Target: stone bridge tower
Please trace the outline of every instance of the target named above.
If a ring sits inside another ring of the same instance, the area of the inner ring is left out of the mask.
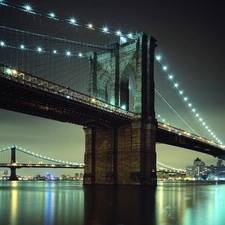
[[[156,46],[156,40],[151,36],[147,36],[144,32],[137,35],[135,39],[130,42],[121,45],[117,44],[113,45],[111,50],[99,53],[93,52],[89,54],[90,72],[89,95],[138,114],[140,116],[132,120],[130,124],[105,128],[84,128],[85,134],[85,158],[84,185],[101,185],[152,185],[156,184],[156,154],[155,145],[157,122],[155,118],[154,101],[154,53]]]

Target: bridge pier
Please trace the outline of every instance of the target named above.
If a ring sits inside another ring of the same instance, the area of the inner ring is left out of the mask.
[[[135,120],[129,125],[114,128],[102,129],[84,128],[86,141],[85,156],[84,185],[100,184],[105,185],[156,185],[156,154],[155,147],[156,125],[149,122],[144,122],[140,120]]]
[[[9,178],[9,180],[18,180],[18,178],[16,174],[16,168],[15,167],[11,167],[10,170],[11,170],[11,174]]]
[[[148,36],[144,33],[140,33],[131,42],[121,45],[115,44],[111,51],[97,53],[95,52],[88,54],[90,66],[89,94],[93,97],[110,103],[118,107],[134,112],[135,116],[127,124],[115,125],[111,127],[97,128],[88,127],[84,128],[85,134],[85,154],[84,185],[100,184],[109,185],[156,185],[156,153],[155,148],[157,121],[155,118],[154,101],[155,92],[154,81],[154,53],[156,46],[156,41],[152,36]]]
[[[9,178],[9,180],[18,180],[18,177],[16,175],[16,167],[12,167],[12,166],[10,167],[11,173],[11,174]],[[16,163],[16,147],[14,146],[12,147],[11,148],[11,164]]]

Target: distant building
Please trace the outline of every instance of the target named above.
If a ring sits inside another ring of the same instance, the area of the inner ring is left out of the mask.
[[[222,160],[220,158],[218,161],[216,166],[213,165],[207,166],[205,164],[201,159],[197,158],[194,161],[193,166],[187,166],[186,169],[187,178],[194,178],[198,180],[203,180],[201,179],[208,180],[225,180],[225,167]]]
[[[9,170],[5,169],[4,170],[3,174],[6,176],[9,175]]]
[[[205,163],[202,161],[200,161],[202,160],[197,157],[194,161],[194,166],[201,167],[201,166],[205,166]]]
[[[189,178],[194,178],[196,175],[196,166],[187,166],[186,169],[186,176]]]
[[[218,167],[223,167],[224,165],[223,164],[223,160],[222,159],[218,159],[217,166]]]
[[[205,164],[201,159],[197,158],[196,158],[193,163],[193,166],[187,166],[186,169],[187,177],[192,178],[198,178],[202,179],[206,178],[209,172],[210,171],[208,166],[205,166]]]
[[[75,179],[78,180],[79,178],[79,174],[77,173],[75,173]]]

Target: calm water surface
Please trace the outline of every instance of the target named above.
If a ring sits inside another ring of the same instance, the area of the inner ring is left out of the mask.
[[[0,225],[32,225],[36,224],[41,225],[120,225],[197,225],[225,225],[225,184],[221,184],[202,182],[203,183],[187,182],[158,182],[157,188],[145,187],[89,187],[83,186],[81,182],[72,181],[68,182],[24,181],[0,182]]]

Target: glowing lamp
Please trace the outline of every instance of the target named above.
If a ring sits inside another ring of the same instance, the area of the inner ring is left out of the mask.
[[[52,19],[53,17],[54,19],[55,15],[54,13],[50,13],[49,15]]]
[[[26,5],[24,6],[25,10],[29,11],[33,10],[32,9],[30,5]]]

